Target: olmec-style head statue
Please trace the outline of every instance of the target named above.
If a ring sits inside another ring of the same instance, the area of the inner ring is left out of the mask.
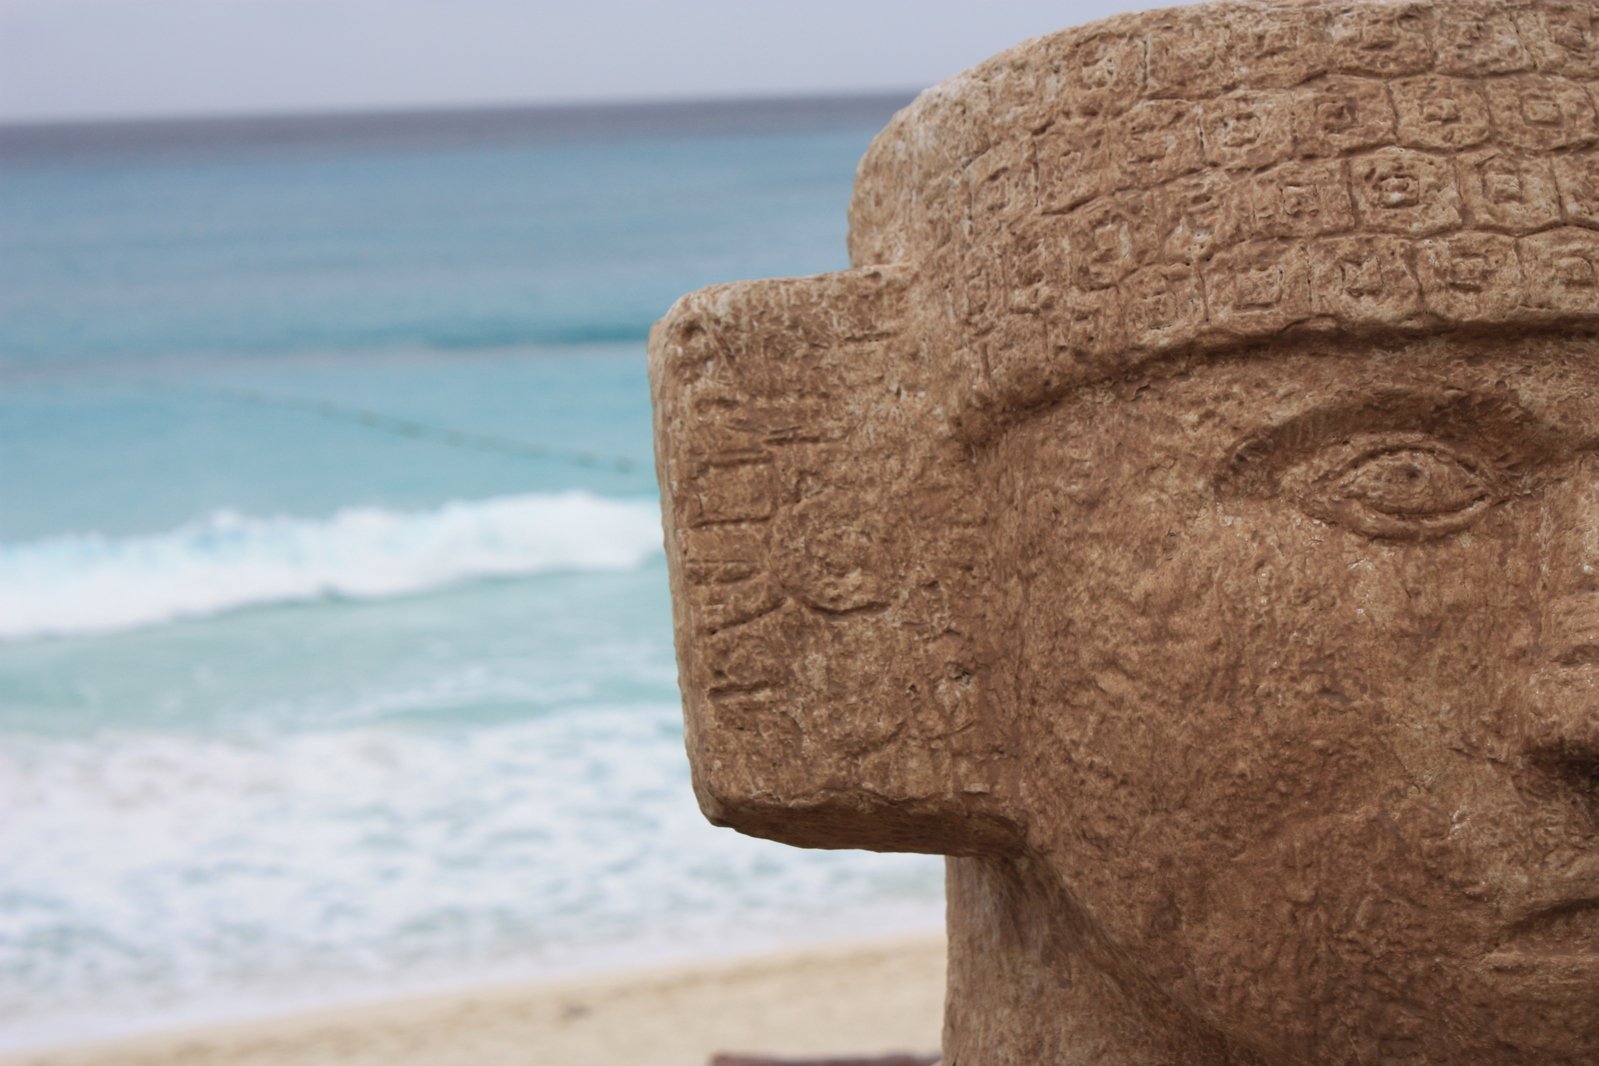
[[[659,459],[689,745],[700,803],[713,822],[797,845],[949,854],[950,984],[944,1050],[949,1064],[1595,1064],[1599,1055],[1599,12],[1593,0],[1213,4],[1120,18],[1028,42],[925,93],[877,138],[859,170],[847,273],[714,287],[681,300],[651,338]]]

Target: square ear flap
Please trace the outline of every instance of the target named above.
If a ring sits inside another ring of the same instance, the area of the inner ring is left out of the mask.
[[[797,845],[950,853],[980,852],[1010,832],[992,809],[995,766],[982,711],[985,655],[964,634],[983,631],[964,615],[980,609],[980,508],[973,508],[970,466],[955,459],[936,400],[925,382],[921,346],[908,327],[909,281],[899,268],[871,268],[815,277],[741,283],[704,290],[682,299],[656,327],[649,342],[657,456],[689,754],[701,807],[713,822]]]

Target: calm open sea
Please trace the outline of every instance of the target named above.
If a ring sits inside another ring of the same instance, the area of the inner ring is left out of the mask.
[[[427,988],[937,922],[941,867],[931,858],[797,851],[710,828],[694,808],[682,746],[650,439],[643,334],[679,293],[714,281],[840,269],[852,169],[873,133],[905,98],[0,130],[0,1049]]]

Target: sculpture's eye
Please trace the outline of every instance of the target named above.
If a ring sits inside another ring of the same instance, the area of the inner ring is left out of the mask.
[[[1464,528],[1494,501],[1492,478],[1480,463],[1457,449],[1429,440],[1353,442],[1327,450],[1284,479],[1306,511],[1369,536],[1414,539],[1443,535]]]
[[[1411,447],[1391,450],[1363,458],[1338,481],[1337,489],[1349,499],[1360,502],[1378,513],[1395,516],[1418,518],[1455,514],[1483,502],[1486,495],[1484,483],[1472,468],[1455,456]]]

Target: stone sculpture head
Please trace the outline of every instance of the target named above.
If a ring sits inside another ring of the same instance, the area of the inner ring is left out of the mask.
[[[944,1052],[951,1063],[1591,1063],[1599,1059],[1599,12],[1590,1],[1422,3],[1232,3],[1122,17],[1026,43],[925,93],[878,136],[859,170],[847,273],[719,286],[682,299],[651,337],[658,450],[690,755],[702,808],[714,822],[797,845],[949,854],[951,965]]]

